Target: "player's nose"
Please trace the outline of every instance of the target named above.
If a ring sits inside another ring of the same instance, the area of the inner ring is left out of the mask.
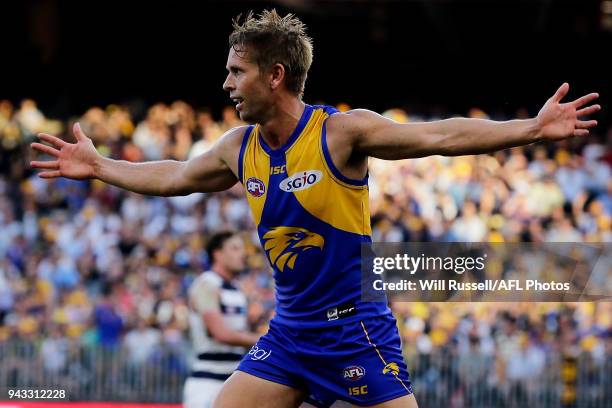
[[[233,83],[232,83],[230,74],[228,74],[223,84],[223,89],[228,92],[234,89]]]

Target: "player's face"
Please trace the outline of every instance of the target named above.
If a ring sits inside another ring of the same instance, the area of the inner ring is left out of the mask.
[[[236,105],[237,110],[241,119],[250,123],[261,123],[270,105],[270,88],[265,86],[264,79],[257,64],[248,60],[248,52],[241,52],[237,53],[232,46],[230,49],[226,68],[229,72],[222,88],[229,93],[232,100]]]
[[[246,263],[246,250],[242,238],[236,235],[225,241],[217,256],[217,260],[220,261],[227,270],[233,273],[238,273],[245,269]]]

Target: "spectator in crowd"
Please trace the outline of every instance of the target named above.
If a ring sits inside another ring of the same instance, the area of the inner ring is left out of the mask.
[[[118,314],[117,310],[116,299],[110,287],[106,287],[104,290],[100,301],[94,310],[94,318],[98,331],[99,341],[102,346],[112,349],[119,346],[120,337],[124,324],[123,318]]]

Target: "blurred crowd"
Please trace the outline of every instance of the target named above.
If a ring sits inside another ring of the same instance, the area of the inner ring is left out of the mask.
[[[73,122],[48,119],[31,99],[14,106],[9,100],[0,102],[0,344],[16,338],[34,343],[46,350],[45,370],[64,368],[67,344],[75,342],[125,350],[130,364],[145,364],[162,348],[183,356],[188,350],[186,291],[194,277],[210,265],[204,248],[209,234],[222,229],[241,230],[248,245],[248,269],[239,279],[250,301],[249,318],[254,330],[264,333],[274,308],[273,279],[261,250],[240,184],[225,192],[173,198],[143,197],[96,181],[42,180],[27,166],[35,154],[29,147],[38,132],[50,133],[74,142],[69,130]],[[590,137],[524,147],[475,156],[449,157],[438,156],[395,162],[370,159],[370,198],[374,241],[561,242],[611,242],[612,198],[612,129],[597,128]],[[526,305],[397,303],[393,306],[399,321],[407,355],[426,355],[444,349],[459,356],[460,366],[476,381],[479,361],[494,365],[497,378],[535,378],[551,356],[561,349],[589,353],[595,360],[612,357],[611,309],[608,303]],[[181,100],[171,104],[157,103],[138,119],[127,106],[93,107],[76,119],[102,155],[132,161],[171,159],[185,160],[206,151],[226,130],[242,124],[233,107],[224,108],[219,119],[209,109],[196,109]],[[400,122],[437,119],[393,108],[382,114]],[[466,115],[473,117],[488,117],[482,110],[472,109]],[[520,353],[531,356],[526,359],[507,359]],[[515,116],[526,117],[524,109]]]
[[[585,303],[519,303],[510,306],[506,303],[456,303],[451,306],[445,303],[399,302],[392,305],[403,337],[404,352],[413,376],[418,379],[419,392],[434,406],[467,406],[471,407],[510,406],[607,406],[597,404],[609,400],[612,396],[612,341],[611,328],[612,302]]]

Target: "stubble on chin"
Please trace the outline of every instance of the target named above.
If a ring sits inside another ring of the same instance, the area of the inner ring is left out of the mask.
[[[257,120],[253,117],[247,113],[239,112],[238,112],[240,119],[245,122],[249,124],[253,124],[257,123]]]

